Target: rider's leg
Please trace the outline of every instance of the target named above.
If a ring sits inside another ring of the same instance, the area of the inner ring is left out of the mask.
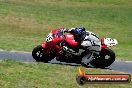
[[[94,58],[95,53],[97,55],[99,55],[100,50],[101,50],[100,46],[92,46],[88,48],[89,50],[88,54],[83,57],[81,63],[87,66]]]
[[[93,54],[94,53],[90,52],[85,56],[83,57],[81,62],[82,64],[87,66],[89,62],[93,60],[94,59]]]

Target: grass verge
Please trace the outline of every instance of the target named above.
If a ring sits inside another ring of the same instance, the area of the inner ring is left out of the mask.
[[[131,88],[132,83],[128,84],[87,84],[83,86],[79,86],[76,82],[76,76],[78,72],[78,68],[80,67],[69,66],[63,65],[52,64],[34,63],[27,63],[17,62],[13,60],[2,60],[4,61],[0,61],[0,87],[3,88],[105,88],[125,88]],[[115,71],[108,70],[94,69],[86,68],[88,74],[104,74],[102,73],[109,74],[119,74],[119,72]]]

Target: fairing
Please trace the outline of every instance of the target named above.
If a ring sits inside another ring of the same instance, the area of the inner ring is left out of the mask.
[[[77,47],[79,44],[79,42],[77,42],[74,40],[74,36],[72,34],[69,34],[65,35],[66,40],[65,38],[65,41],[72,47]]]

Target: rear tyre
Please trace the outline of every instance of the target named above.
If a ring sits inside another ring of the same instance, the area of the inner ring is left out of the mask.
[[[94,59],[89,63],[92,65],[97,68],[104,68],[110,66],[115,60],[115,53],[110,49],[102,49],[99,56],[96,56],[95,59]]]
[[[33,49],[32,53],[32,57],[38,62],[45,62],[46,63],[51,60],[54,59],[55,55],[54,55],[47,53],[46,55],[46,50],[44,48],[43,49],[41,45],[39,45]]]

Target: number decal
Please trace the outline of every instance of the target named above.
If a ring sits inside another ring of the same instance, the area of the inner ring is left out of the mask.
[[[117,40],[115,39],[110,38],[106,38],[105,37],[104,42],[107,46],[113,46],[118,44]]]
[[[53,37],[51,32],[46,38],[46,42],[48,42],[52,41]]]
[[[107,38],[108,41],[113,42],[114,42],[114,39],[111,38]]]

